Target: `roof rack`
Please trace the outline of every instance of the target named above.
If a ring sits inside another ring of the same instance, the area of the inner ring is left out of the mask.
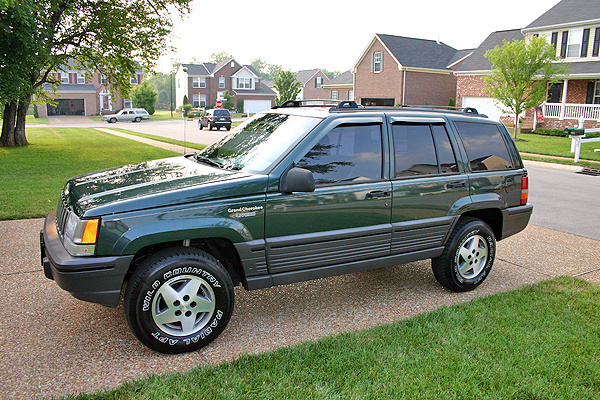
[[[342,100],[306,99],[308,100],[289,100],[280,105],[277,105],[272,108],[287,108],[310,107],[320,107],[318,108],[329,107],[329,112],[339,112],[356,110],[360,109],[365,110],[380,110],[384,111],[406,109],[426,111],[438,111],[452,113],[460,113],[487,118],[487,115],[479,113],[476,108],[470,107],[439,106],[421,105],[415,106],[403,105],[398,107],[386,106],[364,106],[359,104],[354,101]],[[316,102],[321,104],[314,104]]]

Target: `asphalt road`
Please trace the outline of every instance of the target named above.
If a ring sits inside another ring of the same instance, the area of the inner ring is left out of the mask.
[[[576,173],[582,168],[526,161],[526,167],[529,173],[529,185],[530,203],[534,205],[534,212],[530,223],[536,225],[597,240],[600,240],[600,176],[593,176]]]

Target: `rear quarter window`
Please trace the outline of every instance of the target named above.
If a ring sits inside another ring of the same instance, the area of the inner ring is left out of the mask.
[[[457,121],[454,122],[459,132],[469,159],[470,166],[472,171],[500,170],[514,168],[506,143],[497,125],[484,123]]]

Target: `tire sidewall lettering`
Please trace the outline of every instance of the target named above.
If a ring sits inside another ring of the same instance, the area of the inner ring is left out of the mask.
[[[461,284],[476,285],[478,284],[486,278],[493,264],[495,256],[495,241],[492,235],[485,230],[477,229],[473,229],[463,236],[457,245],[456,250],[453,256],[452,269],[453,267],[453,276],[456,281]],[[488,247],[488,256],[484,267],[478,276],[471,279],[467,279],[463,278],[458,269],[459,265],[460,252],[464,244],[475,235],[479,235],[486,240]]]
[[[162,272],[148,285],[142,291],[143,295],[139,304],[140,318],[148,322],[156,328],[148,334],[155,340],[165,345],[174,346],[184,346],[193,345],[208,338],[215,332],[220,333],[220,329],[216,330],[224,314],[221,303],[219,300],[219,291],[222,290],[222,284],[215,276],[201,267],[189,266],[178,267]],[[215,294],[216,307],[213,316],[200,331],[190,336],[179,337],[170,335],[162,331],[155,323],[152,316],[152,303],[159,289],[171,279],[180,275],[193,275],[202,278],[207,284],[211,286]]]

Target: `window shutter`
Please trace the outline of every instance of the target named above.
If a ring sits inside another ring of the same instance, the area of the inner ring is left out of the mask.
[[[581,50],[581,55],[579,55],[583,58],[587,57],[588,51],[588,45],[589,41],[590,29],[588,28],[589,29],[584,29],[583,36],[583,38]]]
[[[552,32],[551,39],[551,44],[554,48],[555,50],[557,49],[558,33],[559,32]]]
[[[593,104],[594,102],[595,87],[595,83],[594,81],[590,81],[589,83],[588,81],[587,89],[586,104]]]
[[[594,41],[593,48],[592,56],[596,57],[597,56],[599,55],[600,45],[600,28],[596,28],[595,31]]]
[[[383,72],[384,68],[384,51],[381,52],[380,63],[380,72]]]
[[[371,53],[371,65],[370,72],[374,72],[374,59],[375,53]]]
[[[567,53],[568,35],[568,31],[563,31],[562,34],[562,42],[560,54],[561,57],[565,58]]]

